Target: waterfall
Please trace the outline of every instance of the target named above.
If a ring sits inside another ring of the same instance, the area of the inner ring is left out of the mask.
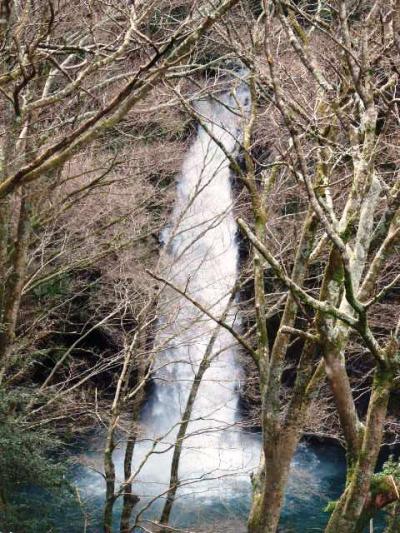
[[[216,329],[216,322],[190,301],[172,288],[167,288],[161,297],[156,345],[161,347],[155,363],[155,392],[150,406],[145,413],[144,430],[148,439],[161,439],[155,455],[143,469],[143,476],[167,487],[172,448],[193,381],[202,359],[212,339],[211,362],[202,379],[190,418],[182,453],[179,470],[179,479],[193,491],[206,489],[209,496],[219,492],[224,478],[246,473],[258,460],[259,446],[243,446],[243,436],[237,426],[238,385],[241,377],[237,344],[232,335],[224,328]],[[247,86],[241,81],[232,93],[220,95],[218,99],[209,99],[198,102],[196,108],[201,118],[196,137],[185,158],[177,184],[176,198],[169,224],[163,235],[164,249],[161,269],[163,277],[216,318],[222,318],[235,329],[239,324],[238,313],[231,296],[238,274],[238,251],[231,185],[229,155],[235,157],[239,146],[243,122],[248,112],[250,98]],[[201,478],[202,483],[193,483]]]

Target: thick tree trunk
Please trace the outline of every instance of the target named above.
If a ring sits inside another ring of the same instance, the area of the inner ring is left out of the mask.
[[[262,471],[257,476],[253,483],[253,502],[248,524],[248,529],[249,533],[275,533],[278,526],[282,506],[292,458],[295,452],[299,438],[295,431],[284,434],[284,441],[281,437],[269,438],[264,450],[265,464],[261,466]]]
[[[393,376],[391,372],[378,368],[375,373],[375,377],[368,412],[365,433],[355,466],[348,477],[348,485],[341,498],[335,507],[325,531],[327,533],[355,533],[362,530],[364,523],[363,514],[368,512],[369,497],[372,478],[380,450],[387,408]]]
[[[300,437],[303,424],[302,417],[298,417],[295,424],[290,424],[283,428],[280,422],[280,411],[279,392],[284,358],[291,335],[284,331],[283,326],[293,326],[297,310],[297,304],[293,297],[289,294],[281,324],[281,327],[277,335],[271,355],[271,364],[268,384],[263,395],[263,443],[264,465],[263,470],[254,482],[253,501],[248,526],[250,533],[272,533],[277,530],[292,458],[296,450]],[[293,273],[293,277],[297,283],[302,283],[307,267],[307,260],[311,251],[316,226],[314,217],[310,216],[305,223],[303,234]]]
[[[345,359],[343,354],[344,348],[337,338],[336,344],[331,344],[327,341],[324,345],[324,352],[325,366],[327,378],[334,398],[340,421],[347,445],[347,463],[351,469],[357,458],[361,443],[363,430],[363,426],[359,421],[348,376],[345,365]],[[345,341],[347,344],[347,335]]]
[[[264,445],[264,454],[265,460],[261,463],[260,471],[253,481],[253,504],[249,519],[249,533],[271,533],[277,531],[292,459],[300,440],[306,415],[315,390],[324,375],[324,365],[320,363],[315,369],[314,362],[316,351],[315,343],[307,342],[304,347],[297,371],[296,379],[284,424],[280,429],[280,434],[273,439],[267,438]]]
[[[294,297],[289,293],[286,303],[279,330],[277,334],[271,354],[269,370],[266,375],[261,375],[261,386],[263,402],[262,411],[264,470],[254,484],[253,502],[249,520],[249,529],[250,533],[275,532],[278,524],[292,457],[295,452],[300,436],[302,425],[301,416],[297,419],[296,423],[283,427],[281,423],[280,387],[285,355],[292,335],[283,328],[293,326],[297,312],[297,303]],[[304,224],[301,239],[297,252],[292,274],[293,281],[302,285],[308,266],[308,260],[312,250],[317,226],[317,219],[310,210]],[[301,358],[307,358],[309,354],[307,347]],[[298,404],[302,406],[302,397]],[[268,377],[268,384],[264,381]]]

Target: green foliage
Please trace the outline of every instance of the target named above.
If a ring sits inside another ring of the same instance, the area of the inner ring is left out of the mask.
[[[41,222],[40,215],[39,213],[32,213],[30,217],[30,221],[31,227],[33,230],[40,230],[41,226]]]
[[[393,458],[391,455],[385,463],[384,463],[381,472],[375,473],[371,481],[371,487],[370,485],[371,494],[374,495],[383,493],[388,492],[393,490],[393,482],[399,485],[400,479],[400,463]]]
[[[384,533],[395,533],[400,531],[400,508],[399,501],[396,501],[388,506],[386,510],[386,520],[387,526]]]
[[[69,293],[69,290],[71,282],[69,274],[63,273],[58,276],[48,280],[43,281],[43,283],[38,284],[33,290],[34,295],[38,298],[50,299],[54,299]]]
[[[73,498],[72,492],[65,476],[65,469],[55,458],[60,443],[51,432],[41,429],[31,429],[27,423],[24,414],[29,396],[29,389],[17,389],[11,392],[0,390],[0,531],[24,532],[55,531],[56,517],[65,505],[72,504]]]
[[[392,455],[391,455],[385,463],[384,463],[380,472],[375,474],[373,480],[374,483],[378,483],[389,476],[392,476],[394,480],[400,482],[400,463],[397,459],[396,461]]]

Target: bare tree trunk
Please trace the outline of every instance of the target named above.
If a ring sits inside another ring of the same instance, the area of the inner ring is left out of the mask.
[[[9,222],[10,218],[9,207],[9,198],[5,198],[0,201],[0,324],[2,324],[2,317],[4,306],[4,300],[7,266],[7,261],[9,238]],[[10,169],[11,153],[14,142],[15,132],[14,111],[10,102],[7,102],[3,112],[3,119],[5,124],[7,133],[4,138],[0,147],[0,183],[2,183],[6,178]],[[11,11],[10,3],[6,2],[0,2],[0,37],[4,50],[8,50],[9,42],[12,37],[9,27]],[[2,67],[0,74],[6,74],[12,62],[9,54],[7,54],[6,61],[2,62]]]
[[[12,340],[8,337],[12,336],[13,326],[10,321],[15,312],[10,309],[10,303],[12,306],[12,295],[10,299],[10,287],[7,285],[13,281],[9,277],[9,272],[10,268],[15,268],[17,253],[15,249],[14,258],[14,265],[9,265],[10,241],[10,223],[11,219],[10,198],[6,197],[0,200],[0,383],[5,370],[7,354]],[[4,181],[12,166],[11,161],[15,158],[17,138],[17,128],[14,111],[8,104],[5,111],[6,134],[1,148],[0,146],[0,183]],[[23,233],[23,225],[19,224],[16,247],[19,247],[20,233]],[[21,205],[20,218],[24,216],[22,203]]]
[[[210,362],[208,357],[210,353],[208,349],[201,362],[198,370],[196,373],[184,411],[175,443],[174,451],[171,466],[169,488],[166,501],[161,516],[160,523],[166,525],[170,522],[169,521],[177,490],[180,484],[178,472],[180,460],[183,444],[192,413],[194,403],[203,377],[205,372],[209,366]],[[161,529],[160,531],[164,533],[168,533],[169,529]]]
[[[194,378],[182,418],[180,423],[175,445],[171,466],[169,487],[165,504],[160,519],[160,523],[164,525],[168,525],[177,490],[180,484],[179,475],[179,466],[183,443],[191,417],[193,408],[201,382],[206,371],[214,358],[220,355],[217,353],[212,356],[212,352],[221,326],[217,325],[214,329]],[[225,310],[220,321],[224,321],[234,300],[236,289],[234,288]],[[171,530],[169,529],[160,529],[161,533],[167,533]]]
[[[335,533],[339,532],[348,533],[361,532],[370,516],[363,516],[367,511],[371,481],[380,450],[387,408],[393,377],[392,372],[378,368],[375,373],[373,388],[368,411],[365,433],[354,469],[350,474],[347,487],[334,509],[326,529],[326,533]]]
[[[307,342],[303,350],[302,356],[298,366],[296,379],[286,418],[279,435],[276,440],[268,439],[264,445],[265,462],[262,466],[261,476],[254,482],[253,503],[249,519],[249,533],[255,533],[276,532],[282,507],[292,459],[301,437],[308,408],[312,399],[313,393],[324,375],[324,366],[320,362],[315,369],[314,364],[316,349],[315,343]],[[269,464],[269,468],[264,466]]]
[[[141,357],[137,358],[138,350],[141,346],[142,336],[147,331],[147,327],[152,323],[153,319],[147,320],[148,314],[153,315],[154,301],[152,297],[143,308],[141,319],[138,324],[131,343],[125,347],[125,356],[123,365],[117,382],[116,389],[111,409],[111,415],[108,427],[104,455],[104,469],[106,484],[106,494],[103,515],[103,527],[105,533],[112,533],[114,505],[118,498],[123,497],[123,504],[120,522],[120,533],[127,533],[131,531],[130,521],[133,509],[139,499],[132,491],[132,461],[137,433],[137,422],[144,394],[144,387],[147,378],[148,362]],[[116,479],[113,455],[116,446],[115,437],[121,413],[128,407],[130,401],[132,406],[130,428],[124,458],[124,482],[116,489]],[[135,389],[129,393],[130,380],[135,363],[137,363],[137,383]]]
[[[139,329],[134,335],[132,343],[126,351],[125,358],[118,380],[111,410],[111,416],[107,432],[104,454],[104,472],[106,483],[106,489],[105,502],[103,516],[103,527],[105,533],[112,533],[112,527],[114,503],[120,494],[116,493],[115,487],[116,481],[114,460],[113,459],[113,453],[115,449],[115,434],[123,407],[126,400],[125,394],[128,380],[132,364],[132,357],[138,336]]]
[[[30,222],[31,206],[31,202],[25,191],[22,191],[22,195],[15,248],[12,263],[12,270],[7,283],[5,294],[5,300],[3,318],[3,326],[0,332],[0,359],[3,363],[3,373],[6,365],[6,360],[10,353],[11,348],[15,338],[15,333],[25,277],[27,254],[29,246],[31,227]]]
[[[132,473],[132,461],[136,440],[136,433],[135,428],[132,427],[130,435],[128,439],[124,457],[124,477],[125,481],[123,487],[123,505],[120,523],[120,533],[129,533],[131,530],[130,521],[133,509],[139,500],[139,497],[133,494],[131,477]],[[133,417],[133,423],[136,427],[136,422],[138,413],[138,409]]]
[[[343,354],[344,348],[340,342],[340,339],[336,339],[336,343],[332,343],[327,340],[323,345],[324,351],[325,367],[328,381],[334,398],[340,421],[347,445],[347,461],[350,468],[357,459],[362,440],[363,426],[359,421],[354,402],[351,387],[345,365],[345,359]]]
[[[271,532],[276,531],[278,524],[291,461],[297,446],[302,425],[301,417],[298,418],[298,424],[289,427],[284,431],[280,421],[280,402],[279,395],[284,359],[291,336],[284,328],[293,326],[297,312],[297,303],[292,294],[288,296],[280,326],[271,354],[271,360],[268,375],[268,383],[262,384],[265,377],[261,376],[262,398],[262,412],[264,471],[259,480],[254,482],[255,491],[249,521],[249,529],[251,533]],[[293,280],[298,284],[302,285],[308,266],[308,259],[312,251],[317,223],[316,217],[310,211],[305,222],[292,273]]]
[[[133,493],[132,472],[132,462],[137,436],[137,426],[140,410],[144,396],[144,390],[143,386],[133,399],[131,426],[124,455],[124,482],[122,486],[123,494],[123,504],[120,523],[120,533],[130,533],[131,529],[130,521],[134,507],[139,501],[139,497]],[[146,366],[145,361],[139,361],[138,384],[145,381]]]
[[[113,458],[113,454],[115,447],[114,434],[116,427],[117,417],[113,417],[113,419],[109,426],[107,434],[106,443],[104,454],[104,471],[106,483],[106,488],[105,503],[103,517],[103,523],[104,533],[112,533],[113,508],[116,497],[115,492],[115,468]]]
[[[279,436],[274,439],[268,438],[268,444],[264,444],[264,450],[265,462],[264,471],[259,479],[253,483],[254,489],[252,507],[249,519],[248,528],[249,533],[274,533],[277,529],[292,457],[296,449],[298,442],[295,432],[291,432],[285,435],[284,442]]]

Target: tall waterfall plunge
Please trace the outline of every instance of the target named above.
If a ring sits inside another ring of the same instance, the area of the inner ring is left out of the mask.
[[[172,449],[195,375],[205,354],[209,352],[210,365],[203,376],[190,417],[179,468],[179,479],[192,492],[207,490],[209,496],[221,490],[224,477],[247,473],[258,460],[259,445],[244,446],[245,437],[237,427],[238,386],[241,372],[237,362],[237,345],[231,334],[223,328],[218,329],[215,322],[186,298],[172,289],[166,289],[158,307],[160,317],[156,344],[162,347],[155,363],[155,394],[145,418],[147,436],[154,439],[161,438],[158,453],[143,470],[143,474],[167,486]],[[165,247],[162,270],[165,278],[208,311],[213,317],[222,318],[235,328],[238,324],[237,311],[231,297],[238,273],[238,246],[235,238],[237,229],[234,217],[228,154],[235,156],[241,136],[241,131],[249,106],[249,91],[242,82],[232,94],[224,94],[219,101],[209,99],[198,103],[197,109],[204,127],[199,126],[196,138],[185,158],[177,186],[176,199],[170,223],[163,236]]]

